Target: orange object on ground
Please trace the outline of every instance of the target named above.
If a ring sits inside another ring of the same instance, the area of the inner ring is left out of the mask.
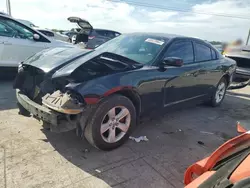
[[[250,132],[247,132],[245,127],[241,126],[240,123],[237,123],[237,128],[238,132],[244,133],[228,141],[222,145],[216,150],[208,157],[192,165],[186,170],[184,178],[184,183],[187,188],[207,187],[222,188],[229,186],[233,188],[236,186],[237,188],[237,183],[245,179],[244,182],[245,184],[249,180],[248,188],[250,185]]]

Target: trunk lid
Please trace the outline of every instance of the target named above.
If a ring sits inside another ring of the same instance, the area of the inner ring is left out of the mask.
[[[74,23],[78,24],[79,27],[87,34],[91,33],[90,32],[93,28],[92,26],[87,20],[79,18],[80,17],[69,17],[68,20],[69,21],[72,23]]]

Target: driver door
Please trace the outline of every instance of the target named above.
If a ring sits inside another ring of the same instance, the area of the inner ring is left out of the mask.
[[[170,46],[165,53],[164,57],[177,57],[182,59],[184,63],[182,67],[167,67],[166,74],[171,74],[171,79],[168,79],[165,85],[164,90],[164,107],[184,102],[195,99],[201,97],[200,93],[199,84],[199,80],[198,78],[200,70],[200,65],[195,62],[193,44],[191,40],[175,40]]]
[[[3,17],[0,17],[0,24],[4,25],[8,31],[11,31],[10,35],[4,37],[5,39],[1,45],[2,52],[0,58],[0,64],[1,64],[8,67],[17,67],[19,63],[26,59],[32,55],[46,48],[48,43],[44,42],[34,41],[33,36],[36,32],[21,24],[11,19]]]

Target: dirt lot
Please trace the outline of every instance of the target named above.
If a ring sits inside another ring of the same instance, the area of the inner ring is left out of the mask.
[[[19,116],[17,113],[15,97],[15,93],[11,86],[11,81],[0,81],[0,183],[0,187],[11,188],[20,187],[24,188],[35,187],[50,188],[65,187],[69,188],[90,187],[126,187],[130,188],[137,187],[183,187],[183,174],[188,165],[204,157],[227,139],[237,134],[235,130],[235,122],[238,120],[246,120],[250,119],[250,87],[228,93],[222,106],[218,108],[212,108],[204,106],[198,106],[179,111],[172,112],[158,119],[150,120],[140,125],[135,132],[133,136],[147,136],[149,142],[136,143],[131,140],[120,148],[110,152],[105,152],[99,151],[93,148],[84,141],[76,137],[74,132],[70,132],[62,134],[56,134],[42,129],[41,125],[36,119]],[[202,141],[204,145],[197,144],[198,141]]]

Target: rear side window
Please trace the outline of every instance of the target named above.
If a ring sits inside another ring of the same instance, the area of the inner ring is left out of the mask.
[[[207,61],[212,60],[211,48],[210,48],[207,46],[199,43],[195,43],[196,53],[196,61]]]
[[[177,41],[179,42],[174,42],[168,49],[165,55],[165,57],[177,57],[182,59],[184,63],[184,64],[188,64],[194,62],[193,47],[192,43],[189,41]]]
[[[104,36],[106,36],[106,32],[101,30],[95,30],[95,33],[99,35]],[[93,35],[94,33],[90,33]]]
[[[107,37],[113,38],[116,37],[114,32],[110,31],[107,31]]]
[[[120,33],[115,32],[115,35],[116,37],[120,35]]]
[[[110,38],[114,38],[119,35],[119,34],[112,31],[100,30],[95,30],[95,32],[99,35]]]

